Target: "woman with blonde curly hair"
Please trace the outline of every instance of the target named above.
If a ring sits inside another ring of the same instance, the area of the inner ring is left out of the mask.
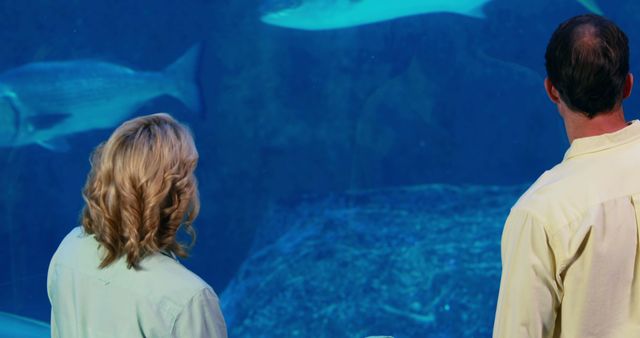
[[[122,124],[105,143],[98,146],[91,158],[91,168],[83,193],[86,204],[82,213],[82,226],[74,229],[66,236],[52,258],[49,269],[47,288],[52,307],[51,320],[52,337],[74,338],[111,337],[208,337],[217,338],[226,337],[226,328],[216,294],[208,284],[179,263],[176,256],[185,257],[195,238],[192,223],[200,211],[197,184],[194,172],[199,157],[190,131],[167,114],[154,114],[133,119]],[[183,229],[192,238],[189,246],[179,243],[176,238],[179,229]]]

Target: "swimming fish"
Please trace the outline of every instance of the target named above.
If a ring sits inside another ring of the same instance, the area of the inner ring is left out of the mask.
[[[51,334],[49,325],[43,322],[27,318],[4,312],[0,312],[0,338],[14,338],[18,337],[25,338],[48,338]]]
[[[180,58],[161,72],[148,72],[138,71],[119,65],[100,61],[82,60],[30,63],[0,74],[0,147],[14,147],[32,144],[38,144],[50,150],[63,151],[69,148],[65,138],[70,135],[91,130],[114,127],[129,117],[146,102],[161,95],[169,95],[182,101],[190,110],[197,111],[201,110],[201,94],[196,79],[201,51],[200,44],[191,48]]]
[[[483,6],[491,0],[361,0],[267,0],[262,7],[263,14],[261,20],[268,24],[290,28],[308,30],[322,30],[342,28],[356,26],[426,13],[449,12],[480,18],[484,17],[482,10]]]
[[[455,13],[471,17],[484,18],[483,7],[492,0],[266,0],[261,7],[262,14],[261,19],[264,23],[281,27],[305,30],[324,30],[345,28],[422,14],[431,13]],[[603,14],[595,0],[576,0],[589,10],[598,14]]]

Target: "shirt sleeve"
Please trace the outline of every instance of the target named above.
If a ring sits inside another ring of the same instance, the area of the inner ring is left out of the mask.
[[[51,321],[50,328],[51,338],[58,338],[60,337],[58,333],[57,323],[54,317],[54,313],[52,309],[51,314]]]
[[[209,288],[205,288],[194,296],[177,317],[171,336],[175,338],[227,338],[226,324],[219,306],[219,300],[215,293]]]
[[[493,334],[493,338],[544,338],[553,336],[560,303],[560,292],[561,288],[556,277],[556,261],[544,225],[536,218],[523,210],[514,210],[507,219],[502,236],[502,274]]]
[[[47,293],[51,306],[50,318],[51,338],[58,338],[59,336],[57,326],[57,322],[55,317],[54,306],[54,301],[52,297],[53,295],[51,291],[53,282],[55,270],[56,258],[55,253],[51,260],[48,268],[47,279]]]

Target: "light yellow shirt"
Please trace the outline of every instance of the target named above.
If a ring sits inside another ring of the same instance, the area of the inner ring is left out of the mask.
[[[208,284],[180,264],[175,258],[159,253],[145,258],[141,263],[141,270],[127,269],[124,257],[103,269],[98,269],[102,256],[102,250],[92,235],[86,235],[81,227],[77,227],[66,236],[55,253],[50,263],[47,282],[48,295],[52,305],[51,320],[52,338],[88,338],[145,337],[152,338],[173,337],[196,338],[227,338],[226,328],[217,296]]]
[[[536,337],[587,338],[625,338],[640,337],[640,253],[638,223],[640,212],[640,122],[634,121],[630,125],[614,133],[574,140],[561,163],[541,176],[513,207],[505,225],[502,240],[502,276],[493,336],[503,338]]]

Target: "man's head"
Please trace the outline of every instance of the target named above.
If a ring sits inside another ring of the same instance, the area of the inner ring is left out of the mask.
[[[548,78],[545,82],[547,91],[551,99],[557,103],[563,103],[572,111],[581,113],[591,119],[597,115],[610,112],[616,109],[624,98],[628,97],[630,93],[633,79],[629,72],[629,54],[628,39],[624,32],[612,22],[601,16],[591,14],[574,17],[561,24],[553,34],[548,44],[545,56],[547,74]]]

